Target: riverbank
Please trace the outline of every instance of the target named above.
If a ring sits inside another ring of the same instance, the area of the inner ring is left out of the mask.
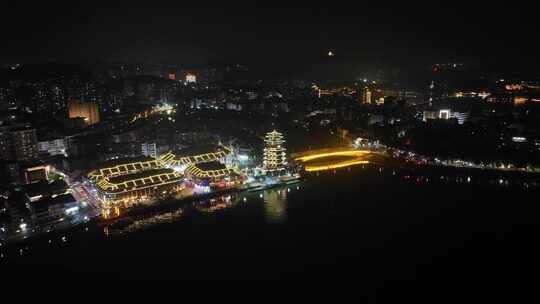
[[[250,192],[257,191],[262,191],[276,187],[297,183],[301,181],[301,177],[297,176],[286,180],[279,180],[272,183],[267,183],[263,184],[259,183],[253,183],[236,187],[216,190],[206,193],[197,193],[182,197],[171,197],[156,201],[156,202],[151,205],[137,205],[123,210],[119,216],[107,219],[104,219],[100,217],[97,218],[98,222],[105,223],[109,223],[120,220],[122,217],[135,216],[145,213],[157,212],[171,208],[176,207],[194,202],[194,201],[208,199],[228,194],[237,193],[246,191]]]
[[[206,208],[213,204],[210,199],[175,209],[173,203],[168,211],[133,217],[106,232],[106,227],[98,226],[95,221],[61,234],[53,233],[27,242],[1,248],[4,258],[1,265],[24,277],[43,274],[45,265],[58,276],[71,277],[75,274],[127,278],[164,278],[177,279],[232,278],[247,279],[288,277],[294,279],[307,274],[312,280],[339,276],[338,272],[345,271],[347,275],[359,275],[369,284],[379,284],[381,277],[399,280],[419,278],[424,285],[435,279],[444,279],[449,274],[461,275],[471,269],[478,269],[482,280],[504,280],[499,267],[493,270],[493,265],[502,261],[505,269],[515,269],[517,260],[520,267],[530,266],[538,252],[530,241],[537,233],[537,205],[529,197],[537,195],[537,191],[501,186],[475,186],[480,177],[471,176],[471,183],[467,183],[465,172],[460,171],[451,177],[440,170],[417,171],[418,175],[392,168],[366,165],[308,175],[301,185],[258,192],[231,194],[231,207],[210,214],[196,207]],[[226,198],[216,198],[215,204],[223,204]],[[465,176],[464,183],[455,183],[461,176]],[[416,179],[422,175],[430,179]]]

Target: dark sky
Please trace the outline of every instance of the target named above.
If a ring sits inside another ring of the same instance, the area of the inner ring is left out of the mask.
[[[471,1],[453,1],[449,4],[402,1],[397,4],[385,1],[375,1],[375,5],[364,1],[323,1],[319,3],[314,1],[306,2],[289,1],[289,6],[280,6],[274,1],[274,6],[256,5],[253,1],[221,7],[180,7],[184,1],[164,3],[157,1],[145,1],[143,5],[134,1],[106,4],[97,2],[52,4],[47,1],[32,3],[20,1],[4,9],[0,22],[3,44],[0,50],[0,61],[17,61],[127,59],[155,62],[173,62],[193,64],[226,60],[273,66],[308,65],[319,60],[331,48],[344,60],[355,61],[395,63],[408,63],[459,60],[493,61],[520,65],[538,57],[538,24],[535,10],[523,3],[518,7],[516,1],[493,1],[476,4]]]

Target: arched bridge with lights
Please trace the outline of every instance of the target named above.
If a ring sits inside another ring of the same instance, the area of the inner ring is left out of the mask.
[[[342,148],[336,148],[315,150],[294,154],[293,159],[304,164],[305,171],[310,172],[322,171],[348,167],[351,166],[364,164],[368,164],[373,162],[372,156],[379,153],[371,150],[364,150],[346,147]]]

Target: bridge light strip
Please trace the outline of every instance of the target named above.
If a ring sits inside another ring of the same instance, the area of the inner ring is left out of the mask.
[[[370,151],[362,150],[356,150],[354,151],[342,151],[323,153],[306,156],[296,158],[297,161],[307,162],[308,161],[317,159],[322,158],[334,156],[356,156],[356,157],[372,153]]]
[[[305,167],[305,171],[310,172],[323,171],[341,168],[347,167],[355,165],[365,164],[369,164],[369,161],[359,160],[353,160],[351,161],[342,162],[340,163],[331,165],[313,166],[307,166]]]

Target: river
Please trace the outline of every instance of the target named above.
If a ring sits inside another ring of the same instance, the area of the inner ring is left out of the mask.
[[[500,176],[492,176],[495,182],[477,182],[486,178],[466,172],[455,174],[434,170],[413,174],[370,165],[365,165],[331,171],[309,174],[301,183],[258,192],[235,193],[212,200],[173,204],[152,213],[124,219],[115,223],[92,222],[69,231],[41,236],[28,242],[0,246],[2,268],[5,275],[22,276],[52,273],[71,275],[134,279],[272,279],[347,280],[351,277],[374,290],[384,290],[393,286],[428,286],[432,289],[442,287],[438,284],[488,282],[496,284],[519,275],[524,268],[531,271],[538,268],[536,243],[538,232],[538,188],[502,182]]]

